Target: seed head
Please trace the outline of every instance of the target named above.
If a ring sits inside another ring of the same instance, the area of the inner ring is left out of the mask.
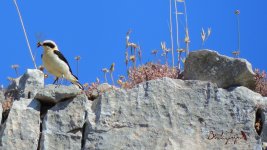
[[[240,11],[239,10],[235,10],[235,14],[238,15],[240,14]]]

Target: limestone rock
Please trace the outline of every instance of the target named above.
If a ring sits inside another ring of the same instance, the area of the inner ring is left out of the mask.
[[[0,124],[2,120],[2,111],[3,113],[2,103],[0,103]],[[0,128],[1,128],[1,127],[0,126]]]
[[[37,100],[25,99],[21,98],[20,101],[14,101],[13,105],[10,111],[8,118],[5,123],[1,125],[0,144],[0,149],[3,150],[33,149],[37,149],[40,130],[39,128],[40,126],[40,104]]]
[[[74,86],[70,86],[60,85],[61,86],[53,85],[48,85],[43,88],[36,94],[35,99],[37,99],[41,101],[43,103],[55,104],[63,100],[71,99],[82,93],[82,91]]]
[[[4,91],[2,90],[0,90],[0,103],[3,103],[5,100]]]
[[[83,138],[79,135],[71,134],[72,133],[67,134],[54,132],[48,131],[44,131],[42,134],[41,145],[41,149],[44,150],[80,150],[81,148],[81,138]]]
[[[219,88],[214,84],[210,82],[200,81],[186,81],[175,79],[164,78],[141,84],[130,90],[112,90],[104,94],[93,102],[92,108],[95,115],[95,119],[91,119],[86,127],[85,136],[86,141],[84,149],[167,149],[181,149],[185,150],[200,149],[254,149],[258,144],[260,136],[256,133],[254,125],[255,125],[257,106],[267,106],[266,98],[244,87],[238,87],[226,90]],[[223,138],[231,138],[227,141],[226,139],[218,139],[223,132]],[[234,141],[231,137],[236,139]]]
[[[255,82],[254,77],[255,73],[253,72],[251,64],[247,60],[238,58],[232,58],[222,55],[221,55],[214,51],[206,50],[201,50],[192,52],[191,51],[185,63],[184,76],[185,80],[195,80],[210,81],[217,84],[221,88],[228,88],[232,86],[244,86],[254,90],[255,87]]]
[[[86,95],[82,94],[84,95],[79,95],[73,99],[71,99],[61,102],[57,103],[55,106],[48,110],[46,115],[43,120],[42,126],[43,130],[42,138],[40,143],[41,149],[50,150],[57,148],[62,149],[80,149],[82,146],[82,142],[83,128],[89,111],[91,111],[91,102],[87,99]]]
[[[33,98],[38,91],[39,89],[44,87],[44,76],[43,72],[37,69],[27,69],[27,72],[23,75],[18,78],[14,79],[7,89],[7,92],[15,92],[17,93],[15,97],[15,99],[19,99],[20,97],[29,99]]]

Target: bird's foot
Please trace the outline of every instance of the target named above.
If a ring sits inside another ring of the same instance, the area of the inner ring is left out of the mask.
[[[60,86],[60,84],[56,84],[55,88],[59,88]]]

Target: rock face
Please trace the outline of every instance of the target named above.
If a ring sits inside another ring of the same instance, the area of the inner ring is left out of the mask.
[[[208,50],[201,50],[192,52],[191,52],[186,60],[184,70],[184,78],[187,80],[197,80],[210,81],[217,84],[221,88],[228,88],[232,86],[244,86],[253,89],[255,88],[254,73],[252,70],[252,67],[250,63],[244,59],[236,58],[232,58],[218,54],[217,52]]]
[[[60,85],[60,87],[57,87],[57,85],[49,85],[44,88],[40,89],[38,93],[36,94],[35,99],[37,99],[43,103],[55,104],[63,100],[70,99],[74,98],[75,97],[80,94],[81,94],[81,90],[76,88],[75,86],[68,86]]]
[[[267,145],[267,124],[265,120],[267,113],[267,99],[245,87],[251,87],[251,84],[245,84],[252,82],[247,72],[241,68],[246,68],[250,69],[246,62],[242,63],[237,59],[228,59],[208,51],[200,51],[201,57],[194,60],[194,51],[190,55],[186,64],[187,70],[185,77],[194,77],[198,75],[191,72],[199,64],[191,64],[192,62],[205,63],[202,59],[206,57],[206,69],[202,71],[196,68],[196,73],[203,77],[206,70],[212,71],[207,74],[212,81],[184,80],[166,78],[145,82],[129,90],[108,87],[102,95],[97,94],[100,90],[96,91],[96,98],[93,102],[88,100],[85,94],[72,86],[63,86],[57,87],[50,85],[43,88],[43,77],[40,72],[31,70],[21,77],[15,80],[8,90],[14,89],[18,91],[17,100],[14,101],[7,118],[3,117],[0,127],[0,150],[36,149],[47,150],[90,150],[99,149],[103,150],[132,149],[174,150],[179,149],[183,150],[202,149],[261,149],[262,145]],[[226,76],[217,70],[221,67],[226,71],[231,71],[226,69],[224,65],[213,63],[213,65],[208,63],[216,60],[230,67],[237,65],[236,72],[232,70],[232,75]],[[229,78],[232,77],[231,82],[225,81],[224,78]],[[221,80],[215,76],[220,74]],[[2,108],[0,103],[0,113]]]
[[[40,132],[40,104],[41,103],[36,100],[27,99],[21,98],[20,101],[16,101],[14,102],[9,114],[8,118],[5,122],[5,123],[1,125],[1,130],[0,149],[3,150],[8,150],[29,149],[37,149],[38,145],[38,141]]]
[[[41,149],[49,150],[58,149],[56,148],[63,149],[71,149],[76,150],[81,149],[82,145],[82,138],[84,125],[88,114],[91,110],[91,106],[90,102],[85,95],[80,95],[75,98],[67,100],[68,101],[61,102],[56,105],[50,109],[48,111],[43,121],[42,128],[42,138],[40,143]]]
[[[0,103],[0,119],[2,122],[2,114],[3,112],[2,103]],[[0,129],[1,129],[1,128],[0,127]]]
[[[164,78],[142,84],[128,91],[123,90],[111,91],[106,93],[100,98],[94,101],[92,108],[95,115],[95,121],[91,121],[87,127],[85,136],[86,138],[85,149],[183,149],[187,150],[196,149],[252,149],[257,146],[257,141],[261,137],[256,133],[254,125],[256,120],[255,115],[257,110],[257,106],[266,106],[266,99],[244,87],[238,87],[227,90],[222,89],[209,82],[199,81],[187,81]],[[220,136],[223,131],[224,135]],[[262,120],[264,116],[260,116]]]
[[[2,90],[0,90],[0,103],[1,103],[5,100],[4,91]]]
[[[23,98],[29,98],[27,99],[33,98],[38,91],[39,89],[44,87],[44,75],[42,71],[35,69],[27,69],[27,71],[25,74],[18,78],[12,81],[12,83],[8,86],[7,91],[16,91],[17,93],[15,98],[18,99],[22,97]]]

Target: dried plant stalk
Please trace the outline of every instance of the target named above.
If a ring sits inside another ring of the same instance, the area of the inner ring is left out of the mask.
[[[172,26],[172,0],[170,0],[170,30],[171,44],[172,58],[172,66],[174,69],[174,49],[173,51],[174,47],[173,49],[174,45],[173,42],[174,44],[173,39],[173,33],[172,29],[173,31]]]
[[[16,0],[13,0],[14,3],[16,7],[20,20],[23,30],[24,34],[27,44],[29,50],[32,58],[32,60],[34,64],[35,69],[37,69],[37,67],[34,56],[33,55],[31,47],[29,43],[29,42],[26,30],[24,26],[23,20],[18,6]]]

